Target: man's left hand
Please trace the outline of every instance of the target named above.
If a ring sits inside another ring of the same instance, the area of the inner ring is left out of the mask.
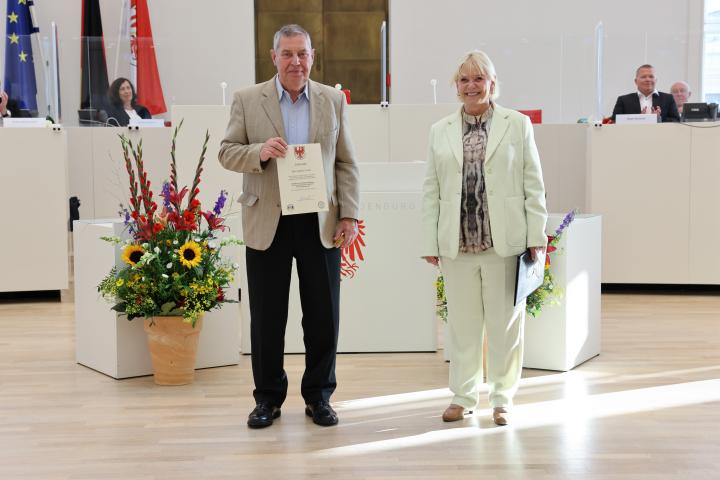
[[[546,252],[546,247],[544,246],[541,247],[539,246],[535,247],[529,247],[528,249],[530,253],[532,261],[536,261],[538,257],[539,256],[544,255]]]
[[[336,248],[345,248],[350,246],[354,241],[358,234],[358,223],[356,219],[348,218],[341,218],[337,226],[335,234],[333,238]]]

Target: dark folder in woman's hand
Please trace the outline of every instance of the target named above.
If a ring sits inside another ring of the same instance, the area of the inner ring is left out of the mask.
[[[518,256],[516,272],[516,280],[514,300],[514,306],[522,301],[539,287],[542,285],[544,277],[545,254],[538,255],[535,261],[532,260],[531,255],[529,251],[525,251],[522,255]]]

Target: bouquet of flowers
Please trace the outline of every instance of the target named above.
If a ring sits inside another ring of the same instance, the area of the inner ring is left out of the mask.
[[[574,219],[576,214],[576,210],[572,210],[565,215],[562,222],[555,231],[553,235],[548,235],[548,241],[546,258],[544,268],[544,277],[542,285],[526,298],[526,312],[533,317],[537,317],[540,313],[544,305],[557,305],[562,297],[563,293],[562,289],[556,286],[550,268],[551,263],[550,258],[550,254],[557,250],[557,246],[566,228],[571,224]]]
[[[212,210],[204,211],[198,198],[200,180],[209,137],[207,133],[191,188],[178,188],[175,154],[176,137],[182,122],[176,128],[172,139],[170,180],[164,182],[161,195],[163,200],[162,208],[158,210],[143,162],[142,140],[136,146],[122,134],[121,139],[123,154],[130,185],[130,200],[127,206],[121,205],[120,213],[124,220],[130,239],[124,241],[117,237],[102,237],[107,241],[123,246],[122,259],[127,266],[119,269],[114,266],[98,287],[98,291],[107,299],[114,302],[113,310],[127,315],[129,320],[137,317],[180,316],[194,327],[201,313],[220,307],[226,301],[223,288],[229,287],[238,266],[222,258],[220,254],[222,247],[231,244],[242,245],[241,241],[231,236],[220,239],[217,234],[227,228],[221,215],[227,198],[227,191],[221,191]]]
[[[444,284],[444,278],[442,274],[439,274],[436,280],[436,315],[445,323],[447,323],[448,315],[447,301],[445,293]]]

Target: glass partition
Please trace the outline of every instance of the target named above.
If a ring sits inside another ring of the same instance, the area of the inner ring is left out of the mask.
[[[438,103],[457,104],[454,86],[451,81],[459,56],[470,48],[479,48],[488,53],[495,64],[500,92],[498,103],[510,108],[532,112],[542,123],[572,123],[595,120],[599,99],[603,116],[610,116],[618,96],[636,91],[634,80],[636,68],[645,62],[656,66],[657,90],[668,92],[674,82],[687,79],[688,38],[686,34],[661,34],[639,31],[618,34],[616,29],[605,29],[600,89],[597,84],[597,43],[593,25],[581,32],[519,36],[515,35],[475,36],[476,40],[451,48],[440,39],[431,39],[419,50],[400,52],[407,46],[391,38],[389,103],[399,105],[432,104],[436,97]],[[49,115],[67,125],[104,125],[115,116],[109,113],[107,91],[87,79],[88,85],[83,91],[83,49],[91,45],[103,45],[108,83],[119,77],[132,78],[130,44],[123,36],[110,35],[83,43],[78,35],[60,35],[58,50],[60,77],[59,91],[52,79],[53,55],[49,32],[43,31],[32,39],[37,93],[36,115]],[[165,110],[170,110],[173,104],[194,105],[215,105],[232,102],[232,92],[254,84],[254,54],[252,43],[241,51],[225,44],[217,54],[198,43],[194,36],[179,33],[170,35],[155,35],[154,44]],[[720,22],[705,31],[705,58],[704,81],[705,101],[720,101]],[[153,118],[170,119],[170,114],[145,104]],[[53,111],[52,98],[57,95],[60,101],[60,115]],[[344,87],[352,89],[354,79],[350,76],[341,80]],[[719,7],[705,16],[711,19],[720,14]],[[708,4],[720,4],[720,0],[708,0]],[[2,85],[13,93],[14,85]],[[691,84],[691,89],[699,91],[699,86]]]
[[[720,103],[720,0],[705,0],[704,31],[703,72],[703,97],[706,102]]]

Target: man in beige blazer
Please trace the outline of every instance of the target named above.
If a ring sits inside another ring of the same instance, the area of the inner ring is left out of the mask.
[[[349,246],[357,235],[357,219],[359,215],[358,169],[350,138],[345,98],[342,92],[308,79],[314,55],[309,34],[297,25],[286,25],[275,34],[271,56],[278,73],[272,80],[235,92],[229,124],[219,154],[220,163],[227,169],[243,174],[242,211],[251,319],[252,361],[256,406],[247,419],[250,428],[268,427],[280,414],[280,408],[286,397],[288,382],[283,366],[284,338],[288,312],[288,300],[293,257],[296,261],[303,314],[302,321],[306,354],[306,369],[302,379],[301,392],[306,404],[305,412],[318,425],[328,426],[337,424],[339,418],[328,402],[336,387],[335,366],[339,317],[340,248]],[[325,212],[282,216],[276,159],[285,157],[288,145],[315,143],[321,144],[329,210]]]

